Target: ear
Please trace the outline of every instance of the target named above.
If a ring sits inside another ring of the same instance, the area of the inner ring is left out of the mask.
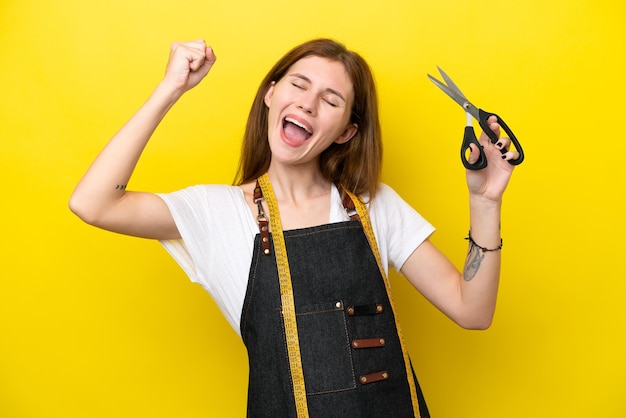
[[[269,108],[273,94],[273,90],[276,83],[275,81],[272,81],[270,84],[264,97],[264,101],[267,107]]]
[[[334,141],[335,143],[340,144],[344,144],[351,140],[356,134],[358,131],[358,126],[355,122],[347,127],[337,140]]]

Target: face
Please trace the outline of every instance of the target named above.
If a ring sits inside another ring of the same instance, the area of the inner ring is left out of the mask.
[[[353,85],[343,65],[339,62],[315,56],[310,56],[297,61],[288,71],[284,77],[271,85],[265,96],[265,104],[269,107],[268,120],[268,135],[272,156],[272,164],[279,163],[295,165],[299,164],[316,163],[321,153],[333,143],[346,143],[357,133],[357,125],[350,123],[350,118],[353,100]]]

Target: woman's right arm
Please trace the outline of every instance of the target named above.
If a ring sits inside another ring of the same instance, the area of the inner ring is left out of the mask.
[[[103,229],[134,236],[158,239],[175,239],[180,237],[179,233],[168,208],[161,198],[152,193],[127,191],[126,187],[141,155],[151,136],[168,111],[184,93],[198,84],[207,74],[214,63],[216,58],[211,48],[201,40],[192,42],[172,44],[165,77],[142,107],[114,136],[100,153],[77,185],[70,199],[70,209],[85,222]]]

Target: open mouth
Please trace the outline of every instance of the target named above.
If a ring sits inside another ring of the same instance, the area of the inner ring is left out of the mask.
[[[283,121],[283,129],[285,136],[289,139],[293,141],[303,142],[309,139],[313,134],[310,128],[301,122],[290,117],[286,117]]]

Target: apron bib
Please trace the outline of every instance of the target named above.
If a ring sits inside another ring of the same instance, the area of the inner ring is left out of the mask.
[[[308,228],[286,231],[282,234],[288,258],[299,349],[299,361],[295,367],[289,357],[289,332],[286,328],[275,251],[276,229],[265,243],[262,234],[255,236],[254,251],[241,320],[241,333],[249,357],[248,417],[342,417],[429,417],[423,396],[412,370],[407,368],[392,306],[384,280],[361,223],[354,220]],[[295,371],[304,376],[305,412],[298,415],[294,393]],[[418,406],[412,394],[409,380],[414,384]]]

